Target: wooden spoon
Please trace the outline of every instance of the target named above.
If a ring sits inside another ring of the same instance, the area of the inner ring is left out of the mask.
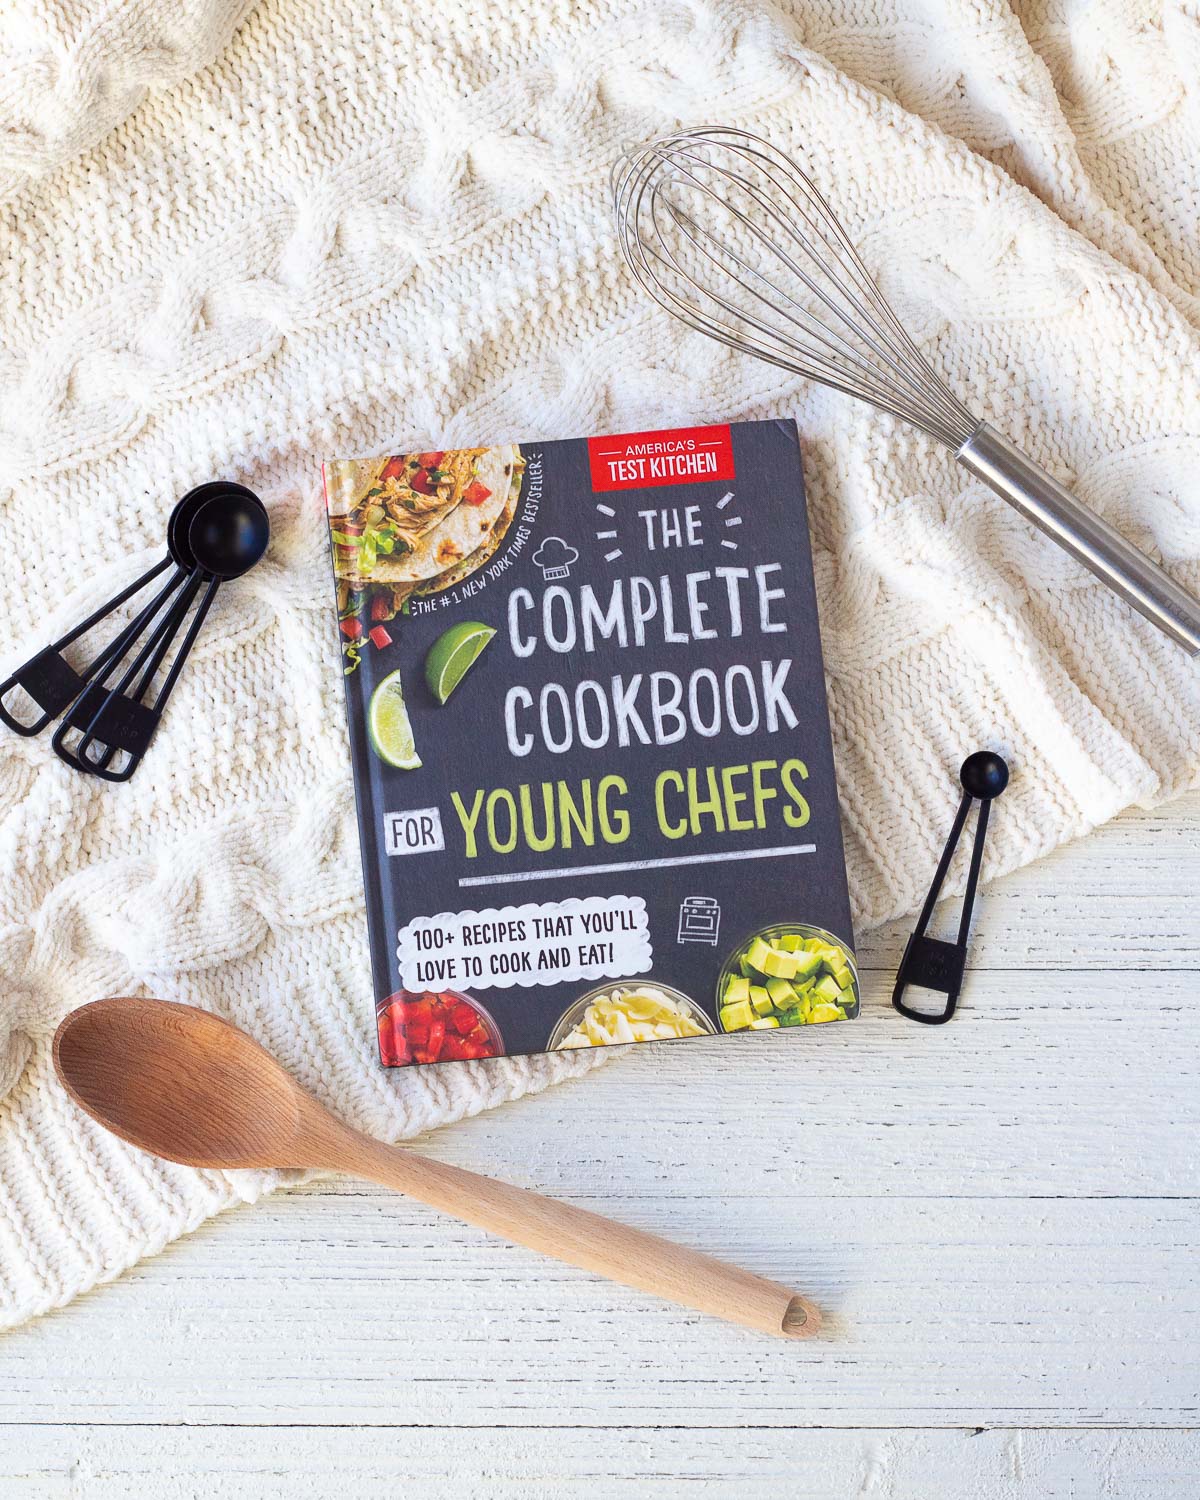
[[[608,1278],[764,1333],[789,1338],[808,1338],[819,1330],[821,1316],[814,1305],[781,1285],[589,1212],[377,1141],[345,1125],[291,1078],[267,1051],[237,1027],[199,1008],[149,999],[111,997],[82,1006],[63,1019],[52,1044],[55,1071],[70,1097],[86,1112],[119,1137],[151,1153],[190,1166],[212,1169],[314,1168],[349,1172],[388,1186],[483,1229]]]

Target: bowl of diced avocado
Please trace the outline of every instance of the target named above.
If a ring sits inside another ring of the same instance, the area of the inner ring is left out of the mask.
[[[722,970],[717,987],[718,1016],[723,1032],[776,1029],[853,1018],[859,1012],[859,987],[854,957],[846,945],[826,930],[803,923],[766,927],[735,949]]]

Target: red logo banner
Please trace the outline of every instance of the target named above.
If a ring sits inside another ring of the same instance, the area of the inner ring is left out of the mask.
[[[736,477],[729,425],[721,425],[588,438],[588,450],[593,493],[686,483],[728,481]]]

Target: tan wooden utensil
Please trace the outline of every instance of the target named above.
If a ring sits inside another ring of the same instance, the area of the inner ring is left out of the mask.
[[[198,1008],[150,999],[113,998],[93,1002],[71,1012],[60,1025],[53,1042],[54,1068],[66,1091],[85,1112],[123,1139],[151,1153],[186,1165],[211,1169],[316,1168],[348,1172],[381,1183],[476,1226],[612,1280],[767,1334],[804,1339],[819,1331],[820,1314],[813,1304],[781,1285],[581,1209],[377,1141],[345,1125],[291,1078],[267,1051],[237,1027]]]

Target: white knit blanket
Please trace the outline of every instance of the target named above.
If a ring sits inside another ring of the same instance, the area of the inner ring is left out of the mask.
[[[993,822],[987,874],[1015,868],[1127,806],[1166,799],[1199,779],[1200,696],[1193,664],[927,442],[892,421],[686,334],[635,292],[617,261],[605,174],[620,144],[684,123],[747,124],[808,163],[906,321],[960,394],[1193,587],[1200,588],[1200,195],[1200,13],[1195,0],[872,0],[530,0],[482,7],[471,0],[191,0],[50,0],[0,18],[0,569],[0,675],[158,556],[173,498],[215,475],[244,479],[270,504],[274,543],[264,565],[222,593],[144,765],[131,784],[114,788],[67,771],[41,740],[0,739],[0,1320],[11,1324],[70,1298],[272,1181],[172,1168],[125,1148],[81,1120],[52,1081],[48,1041],[66,1009],[106,993],[147,993],[205,1004],[248,1028],[339,1112],[382,1137],[407,1137],[586,1068],[591,1060],[540,1058],[385,1075],[375,1061],[360,874],[317,471],[321,456],[795,413],[805,448],[852,890],[861,925],[912,909],[930,878],[955,799],[954,771],[966,752],[989,744],[1010,754],[1016,776]]]

